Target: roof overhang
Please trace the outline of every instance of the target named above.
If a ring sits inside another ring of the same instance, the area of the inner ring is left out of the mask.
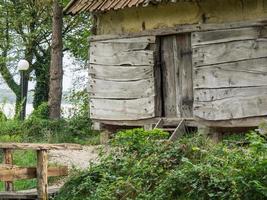
[[[68,4],[64,9],[64,13],[74,15],[82,12],[85,11],[89,12],[94,13],[102,12],[112,10],[117,10],[127,8],[143,6],[144,7],[150,4],[156,4],[164,2],[168,3],[170,2],[175,3],[178,1],[186,1],[184,0],[71,0]],[[197,0],[193,0],[191,1],[195,1]]]

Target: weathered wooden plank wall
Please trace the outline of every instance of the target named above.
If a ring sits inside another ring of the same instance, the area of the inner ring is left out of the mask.
[[[262,26],[260,27],[242,28],[192,33],[193,56],[194,76],[194,116],[207,120],[224,120],[263,116],[267,116],[267,28]]]
[[[100,41],[91,43],[90,54],[90,59],[89,74],[90,76],[88,88],[91,100],[90,107],[91,116],[93,119],[108,120],[135,120],[152,118],[156,116],[156,95],[157,97],[155,78],[155,53],[156,49],[155,40],[155,36],[151,37],[143,37],[124,39],[116,39]]]

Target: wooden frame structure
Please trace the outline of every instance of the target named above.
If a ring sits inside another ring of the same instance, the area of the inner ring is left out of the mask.
[[[39,200],[48,200],[48,177],[59,176],[64,176],[68,175],[68,167],[65,166],[61,167],[48,167],[48,150],[66,150],[64,149],[72,150],[80,150],[82,149],[81,145],[73,144],[43,144],[21,143],[0,143],[0,147],[3,151],[4,157],[3,165],[0,165],[0,180],[5,182],[5,188],[6,192],[0,194],[0,199],[4,198],[7,199],[30,199],[38,197]],[[13,154],[12,156],[14,150],[32,150],[36,151],[37,157],[37,167],[18,167],[13,165]],[[18,193],[14,192],[13,181],[17,180],[26,179],[32,179],[37,178],[37,193],[35,196],[32,192],[27,195],[27,193]]]
[[[72,0],[70,4],[65,8],[65,13],[74,15],[84,11],[90,12],[94,18],[94,35],[89,38],[90,45],[89,80],[88,90],[91,97],[91,117],[98,128],[104,127],[104,129],[122,126],[142,126],[149,129],[163,119],[164,125],[178,128],[181,121],[186,126],[209,130],[224,128],[252,128],[267,120],[266,100],[267,96],[267,55],[267,21],[266,17],[267,7],[267,0],[244,1],[241,6],[238,0],[231,2],[225,0],[219,1],[157,1],[156,5],[151,0],[145,5],[139,2],[136,9],[131,7],[138,1],[130,0],[122,4],[120,0],[90,1]],[[218,4],[223,7],[218,9]]]

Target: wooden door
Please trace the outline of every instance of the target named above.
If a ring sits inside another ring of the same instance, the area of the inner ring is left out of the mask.
[[[193,90],[192,67],[192,61],[191,38],[191,34],[179,34],[175,35],[165,36],[161,38],[161,57],[162,79],[162,85],[163,107],[163,113],[164,117],[177,117],[182,118],[192,117],[193,115],[192,109],[193,105]]]

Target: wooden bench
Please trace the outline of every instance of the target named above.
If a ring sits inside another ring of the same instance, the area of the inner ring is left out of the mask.
[[[48,191],[48,177],[57,176],[63,176],[68,174],[68,169],[66,166],[60,167],[48,167],[48,159],[47,154],[49,150],[81,150],[83,146],[76,144],[43,144],[21,143],[0,143],[0,149],[2,149],[4,154],[3,163],[0,167],[0,181],[5,181],[5,191],[7,192],[0,193],[0,199],[35,199],[34,196],[37,196],[39,200],[47,200],[49,192]],[[15,150],[35,150],[37,154],[37,167],[22,167],[14,166],[13,163],[12,152]],[[27,193],[21,192],[14,192],[13,181],[17,180],[28,179],[37,178],[37,195],[31,192],[27,197]],[[20,198],[19,198],[19,194],[21,194]]]

